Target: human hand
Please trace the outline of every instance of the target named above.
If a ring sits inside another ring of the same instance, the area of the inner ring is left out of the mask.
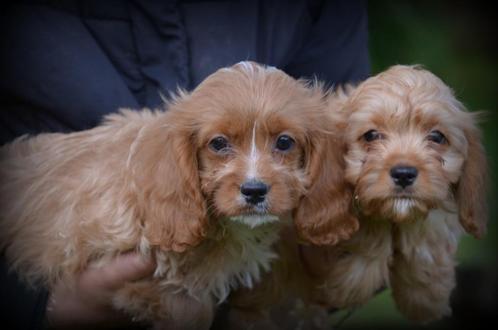
[[[130,317],[112,308],[111,303],[112,294],[128,282],[135,281],[152,274],[155,268],[155,263],[151,260],[147,260],[137,253],[128,253],[116,257],[108,264],[100,268],[90,266],[79,275],[74,286],[70,288],[62,284],[56,286],[50,296],[46,311],[46,318],[50,328],[80,328],[113,327],[130,325],[132,321]]]

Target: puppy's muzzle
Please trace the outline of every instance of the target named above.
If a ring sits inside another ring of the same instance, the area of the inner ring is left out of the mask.
[[[418,175],[418,171],[417,168],[410,166],[396,166],[390,169],[390,175],[393,181],[397,186],[402,186],[400,187],[405,188],[408,186],[412,185],[415,181]]]
[[[247,203],[253,204],[255,205],[264,201],[269,190],[269,187],[264,182],[253,180],[245,182],[241,185],[240,190],[245,199]]]

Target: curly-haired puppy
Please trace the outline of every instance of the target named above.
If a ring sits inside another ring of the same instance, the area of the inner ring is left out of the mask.
[[[355,207],[360,217],[360,229],[351,239],[343,242],[328,251],[329,272],[323,292],[332,306],[342,308],[354,307],[363,304],[384,286],[389,285],[398,308],[408,318],[422,322],[438,319],[451,312],[449,305],[450,294],[455,285],[455,255],[459,239],[464,230],[478,238],[484,234],[486,226],[485,185],[486,177],[486,160],[474,114],[467,112],[448,87],[437,76],[419,67],[396,66],[367,80],[352,91],[343,108],[350,115],[346,137],[348,148],[346,156],[346,178],[355,188]]]
[[[333,266],[327,258],[330,246],[350,238],[358,229],[358,223],[350,207],[349,212],[344,213],[340,231],[335,227],[330,228],[334,233],[338,233],[337,238],[324,244],[310,244],[302,240],[299,230],[294,224],[287,223],[282,226],[280,233],[280,240],[274,245],[278,258],[272,261],[271,270],[263,275],[261,281],[251,288],[241,288],[232,292],[229,298],[229,310],[226,329],[331,329],[328,314],[328,301],[323,299],[323,285],[328,273]],[[329,153],[338,157],[333,163],[322,164],[328,174],[343,179],[332,182],[352,199],[353,193],[352,185],[344,179],[345,164],[344,155],[346,150],[343,137],[347,117],[344,112],[340,111],[347,96],[342,90],[335,91],[329,90],[323,94],[327,102],[322,110],[328,117],[329,127],[335,134],[334,144],[330,145]],[[335,203],[336,199],[326,200],[316,200],[316,209],[321,209],[330,202]]]
[[[180,328],[208,328],[211,321],[214,303],[223,300],[232,288],[252,285],[275,257],[271,246],[278,238],[278,223],[292,214],[301,237],[318,244],[332,242],[345,235],[344,222],[356,220],[347,213],[351,198],[342,187],[343,177],[331,174],[341,155],[334,151],[334,139],[328,130],[331,126],[323,110],[325,100],[320,88],[291,78],[281,71],[243,61],[235,66],[217,71],[191,93],[180,93],[167,107],[167,111],[124,111],[108,117],[102,125],[90,130],[67,134],[44,134],[31,138],[23,137],[0,149],[0,246],[13,268],[29,283],[50,288],[59,280],[70,286],[77,274],[90,264],[103,264],[117,254],[132,250],[151,256],[158,262],[153,277],[129,284],[117,291],[113,299],[114,306],[125,311],[137,319]]]

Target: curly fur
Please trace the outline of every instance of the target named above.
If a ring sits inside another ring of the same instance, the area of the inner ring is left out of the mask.
[[[44,134],[34,137],[22,137],[0,149],[0,249],[5,252],[11,266],[28,283],[45,286],[49,289],[61,281],[70,285],[75,277],[90,264],[101,265],[117,254],[132,250],[154,257],[158,267],[152,277],[127,285],[115,294],[114,305],[140,320],[164,322],[182,328],[201,328],[210,326],[215,303],[224,300],[231,289],[240,286],[251,287],[269,267],[275,256],[271,246],[278,238],[278,229],[282,221],[275,220],[292,214],[303,238],[325,244],[352,231],[345,226],[335,233],[335,222],[345,223],[343,213],[352,198],[333,182],[344,179],[320,164],[330,164],[329,141],[335,138],[323,109],[325,99],[320,86],[292,79],[281,71],[247,62],[242,62],[230,68],[221,69],[209,77],[191,93],[180,92],[167,107],[167,111],[124,111],[107,117],[103,124],[91,130],[67,134]],[[271,187],[264,204],[257,207],[247,204],[241,196],[240,186],[249,177],[264,181]],[[230,153],[218,154],[209,147],[209,141],[219,135],[226,136],[231,146]],[[275,141],[282,132],[292,136],[296,143],[292,149],[284,153],[274,150]],[[357,223],[353,217],[347,216],[348,222]]]
[[[486,227],[485,185],[486,171],[486,158],[480,142],[475,115],[466,111],[447,86],[433,74],[419,67],[396,66],[364,82],[353,91],[345,104],[345,110],[349,115],[349,124],[346,135],[348,150],[346,156],[346,178],[355,188],[355,205],[360,218],[360,230],[349,240],[341,243],[332,249],[331,253],[337,256],[330,269],[325,285],[326,298],[332,306],[342,308],[354,307],[363,304],[384,286],[390,286],[398,308],[407,318],[421,322],[436,320],[450,313],[449,300],[451,292],[455,285],[455,256],[459,238],[464,230],[479,238],[483,235]],[[413,185],[400,191],[388,173],[397,164],[417,167],[418,175]],[[428,136],[433,129],[444,133],[446,140],[439,144],[429,141]],[[381,134],[381,138],[369,142],[362,136],[373,128]]]
[[[321,176],[332,180],[323,180],[321,184],[315,186],[318,198],[310,202],[309,206],[315,208],[314,212],[303,211],[303,218],[307,220],[309,224],[313,224],[311,214],[322,213],[324,219],[337,213],[334,221],[326,227],[315,227],[316,233],[320,231],[323,236],[332,235],[336,238],[329,240],[325,244],[319,239],[303,241],[300,225],[283,224],[280,234],[280,239],[275,246],[275,251],[279,257],[272,262],[271,272],[264,274],[261,281],[252,289],[240,288],[231,294],[229,299],[230,307],[228,329],[329,329],[328,308],[330,302],[323,289],[327,275],[335,261],[331,246],[350,240],[358,229],[358,223],[351,209],[353,188],[345,179],[345,163],[343,157],[346,151],[343,137],[346,126],[346,113],[341,111],[348,97],[348,90],[339,89],[326,91],[323,96],[328,99],[322,110],[328,117],[329,127],[336,133],[335,138],[328,141],[326,149],[330,156],[328,160],[320,162],[320,170],[327,172]],[[338,201],[327,191],[331,188],[347,197]],[[332,213],[327,210],[330,206],[334,209]]]
[[[467,112],[448,87],[436,76],[420,67],[395,66],[355,87],[349,86],[328,95],[330,115],[336,118],[343,116],[348,125],[339,131],[344,133],[345,182],[340,184],[354,186],[353,212],[359,216],[360,228],[349,238],[331,246],[301,245],[292,229],[285,229],[277,249],[281,257],[273,262],[272,270],[254,290],[239,290],[231,296],[232,324],[243,321],[247,329],[256,326],[269,329],[330,328],[331,324],[323,323],[319,326],[309,322],[330,308],[353,308],[364,304],[383,288],[389,285],[398,308],[407,318],[420,322],[429,322],[450,314],[449,299],[455,284],[455,255],[460,237],[465,230],[478,238],[484,234],[486,226],[486,157],[480,141],[475,114]],[[390,169],[399,164],[415,166],[419,173],[415,182],[407,191],[400,192],[389,175]],[[430,142],[426,136],[434,129],[440,130],[448,140],[441,144]],[[365,140],[364,134],[373,129],[377,130],[383,138],[369,142]],[[302,314],[297,320],[295,307],[303,305],[318,313]],[[292,327],[287,324],[288,319],[295,319]],[[328,166],[329,171],[336,171],[338,167]]]

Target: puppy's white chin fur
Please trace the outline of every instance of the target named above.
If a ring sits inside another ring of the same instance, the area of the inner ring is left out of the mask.
[[[260,225],[268,223],[275,222],[279,220],[279,217],[274,215],[268,214],[244,214],[246,215],[241,215],[229,217],[230,220],[242,223],[252,228],[254,228]]]
[[[394,213],[399,215],[402,216],[407,216],[411,210],[412,208],[416,206],[416,202],[413,199],[404,197],[399,197],[401,198],[395,198],[393,202],[393,209]]]

